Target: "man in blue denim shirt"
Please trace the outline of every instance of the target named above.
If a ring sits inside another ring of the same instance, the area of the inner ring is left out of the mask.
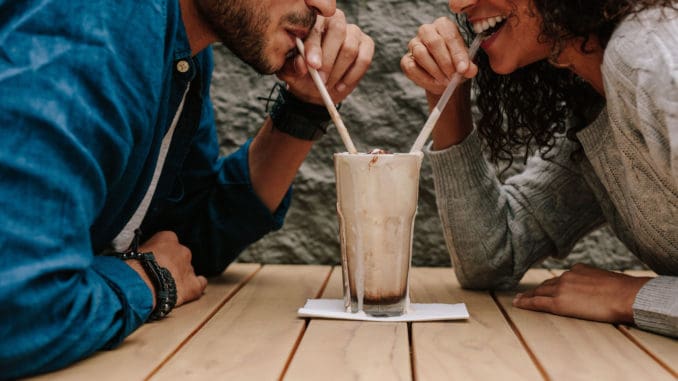
[[[290,200],[290,183],[328,118],[306,69],[306,64],[319,69],[335,102],[340,102],[353,90],[368,68],[375,46],[355,25],[348,25],[333,0],[187,0],[111,1],[0,0],[0,350],[0,379],[19,377],[60,368],[103,348],[113,348],[150,317],[160,318],[170,310],[175,290],[177,306],[200,297],[207,283],[203,275],[219,274],[247,245],[281,226]],[[209,90],[212,67],[211,42],[220,41],[260,73],[276,73],[288,86],[256,137],[228,157],[220,157]],[[295,37],[305,38],[306,60],[295,54]]]

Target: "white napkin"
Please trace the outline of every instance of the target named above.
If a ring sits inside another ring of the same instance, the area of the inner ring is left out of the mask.
[[[388,317],[375,317],[368,315],[363,312],[355,313],[345,312],[343,299],[308,299],[304,307],[298,309],[298,316],[303,317],[371,321],[399,322],[452,320],[468,319],[469,315],[464,303],[452,304],[426,304],[410,303],[409,309],[407,313],[400,316]]]

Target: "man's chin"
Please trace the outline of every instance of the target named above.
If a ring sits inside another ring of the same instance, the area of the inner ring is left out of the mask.
[[[273,63],[269,61],[259,60],[251,62],[246,62],[249,66],[253,68],[258,74],[263,75],[269,75],[274,74],[281,70],[285,62],[279,63]]]

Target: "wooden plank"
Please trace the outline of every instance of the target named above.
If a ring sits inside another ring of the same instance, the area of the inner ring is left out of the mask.
[[[312,319],[285,376],[285,380],[411,380],[408,333],[406,323],[387,323]],[[327,287],[323,295],[324,298],[343,298],[341,267],[335,267]]]
[[[203,296],[199,299],[175,309],[169,316],[161,321],[144,325],[127,338],[119,347],[111,351],[102,351],[65,369],[34,378],[30,380],[81,380],[85,381],[126,380],[141,380],[149,375],[208,319],[213,315],[220,305],[234,294],[247,279],[261,267],[257,264],[242,264],[234,263],[219,277],[211,278]]]
[[[461,289],[452,268],[415,268],[411,275],[411,296],[413,302],[424,303],[466,303],[470,316],[469,321],[460,321],[412,324],[412,341],[414,356],[415,379],[420,380],[541,380],[542,378],[536,366],[514,333],[489,293],[465,290]]]
[[[620,329],[628,334],[644,349],[667,369],[678,380],[678,339],[668,337],[655,334],[635,328],[625,326],[621,326]]]
[[[548,376],[552,380],[674,380],[673,376],[611,324],[595,322],[514,308],[512,302],[516,292],[497,293],[499,301]],[[530,270],[521,283],[521,289],[531,288],[554,275],[545,270]]]
[[[190,380],[274,380],[280,377],[286,366],[288,359],[305,327],[305,320],[297,318],[297,309],[301,307],[307,299],[317,297],[329,274],[331,267],[321,266],[266,265],[227,303],[215,314],[213,318],[164,365],[151,379],[164,381],[173,379]]]
[[[620,326],[619,329],[626,334],[638,345],[645,351],[662,364],[662,366],[671,372],[674,377],[678,377],[678,340],[651,333],[632,327],[624,326]],[[657,275],[654,271],[648,270],[627,270],[622,273],[632,276],[641,277],[654,277]],[[550,270],[556,275],[561,275],[564,270]]]

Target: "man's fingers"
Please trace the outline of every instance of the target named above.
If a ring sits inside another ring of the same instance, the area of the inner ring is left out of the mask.
[[[348,94],[357,86],[360,80],[366,73],[372,61],[375,46],[373,40],[365,35],[362,35],[361,41],[359,43],[357,55],[353,60],[352,64],[343,76],[337,83],[335,87],[336,91],[343,94]]]
[[[292,59],[287,60],[282,68],[276,74],[277,78],[289,84],[292,84],[296,81],[303,77],[307,74],[308,70],[306,62],[301,55],[297,55]]]
[[[329,88],[333,87],[329,83],[330,74],[335,70],[335,64],[338,59],[338,55],[346,44],[347,30],[346,20],[344,14],[341,10],[337,10],[333,17],[325,19],[326,26],[324,34],[322,37],[322,61],[319,73]]]
[[[205,276],[197,276],[201,293],[206,289],[208,282]]]
[[[308,65],[317,70],[320,70],[322,65],[322,41],[325,25],[325,18],[319,15],[318,14],[315,24],[304,41],[304,46],[306,61]]]
[[[207,279],[203,276],[196,276],[193,274],[186,274],[187,277],[182,280],[174,279],[178,281],[177,288],[178,295],[177,296],[177,306],[179,306],[198,299],[203,295],[208,283]]]
[[[347,28],[347,32],[345,35],[345,39],[336,56],[332,58],[332,65],[327,69],[329,74],[326,84],[329,89],[334,88],[354,63],[359,53],[361,41],[360,40],[361,34],[359,29],[354,25],[349,25]],[[323,62],[324,69],[327,63],[328,62]]]
[[[347,25],[343,12],[337,10],[332,17],[325,18],[318,16],[317,21],[304,42],[305,58],[305,63],[310,68],[316,69],[325,84],[332,99],[337,103],[342,101],[356,86],[359,81],[364,75],[371,62],[374,49],[372,40],[368,37],[355,25]],[[323,101],[308,71],[297,67],[299,63],[295,61],[291,67],[296,68],[294,72],[287,70],[277,75],[287,83],[290,91],[302,101],[321,105]]]

